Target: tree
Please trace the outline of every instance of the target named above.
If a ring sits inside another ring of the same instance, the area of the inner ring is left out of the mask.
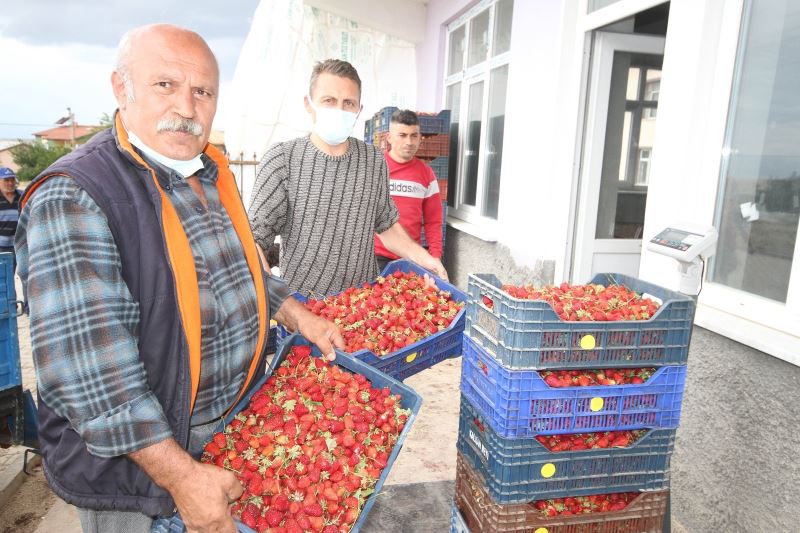
[[[34,178],[59,158],[67,154],[72,150],[68,147],[51,147],[38,142],[32,143],[23,143],[11,149],[11,153],[14,161],[20,167],[16,173],[20,182],[27,182]]]
[[[109,115],[106,111],[100,116],[100,127],[98,130],[98,132],[112,127],[114,124],[114,119],[113,115]]]

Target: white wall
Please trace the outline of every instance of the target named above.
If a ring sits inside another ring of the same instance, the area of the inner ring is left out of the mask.
[[[445,61],[444,57],[446,42],[446,25],[467,9],[476,3],[476,0],[430,0],[427,5],[424,39],[416,47],[418,91],[417,89],[417,110],[424,111],[436,111],[441,109],[443,105],[443,75]]]
[[[577,69],[572,67],[575,51],[575,4],[558,0],[517,0],[514,6],[503,156],[499,217],[497,230],[498,242],[508,245],[516,262],[521,266],[534,267],[537,260],[556,260],[556,280],[560,281],[567,245],[567,233],[571,217],[570,206],[572,182],[574,138],[578,118],[580,79],[580,51]],[[428,5],[428,19],[425,41],[417,47],[418,69],[418,108],[423,109],[438,109],[442,106],[445,39],[445,25],[476,3],[462,0],[432,0]]]
[[[556,278],[560,272],[558,262],[564,257],[570,214],[571,165],[560,165],[559,154],[564,136],[573,137],[578,103],[577,94],[562,90],[562,70],[569,70],[572,39],[562,40],[565,3],[558,0],[537,0],[526,2],[515,2],[513,19],[508,93],[499,215],[501,241],[509,246],[515,260],[523,266],[532,266],[537,259],[557,261]]]

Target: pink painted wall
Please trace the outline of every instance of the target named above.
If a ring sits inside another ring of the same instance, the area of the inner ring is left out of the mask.
[[[425,40],[416,46],[417,66],[417,102],[416,109],[422,111],[437,111],[441,109],[443,104],[443,81],[442,76],[445,60],[445,25],[478,2],[478,0],[429,0],[427,8]]]

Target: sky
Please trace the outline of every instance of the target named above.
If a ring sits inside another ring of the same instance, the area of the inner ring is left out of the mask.
[[[259,0],[227,0],[223,2],[207,0],[125,0],[4,0],[0,15],[0,139],[31,138],[31,133],[49,128],[71,108],[79,124],[97,124],[104,113],[112,114],[116,107],[109,78],[116,62],[116,49],[120,38],[128,29],[149,23],[166,22],[192,29],[204,37],[217,57],[221,72],[220,98],[215,127],[220,128],[226,112],[226,91],[230,86],[240,49],[246,37]]]

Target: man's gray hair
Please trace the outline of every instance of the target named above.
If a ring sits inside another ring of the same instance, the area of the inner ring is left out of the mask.
[[[125,86],[128,103],[135,103],[134,89],[129,67],[129,61],[131,49],[131,40],[132,34],[137,30],[128,30],[122,37],[118,46],[116,70],[121,77]]]
[[[218,73],[219,69],[218,63],[215,55],[206,42],[200,35],[193,31],[170,24],[157,23],[139,27],[130,30],[125,33],[120,40],[118,47],[116,70],[121,77],[125,86],[128,102],[135,102],[134,89],[130,65],[130,62],[133,49],[133,41],[136,36],[142,33],[154,30],[166,30],[186,32],[193,35],[207,50],[211,58]]]

